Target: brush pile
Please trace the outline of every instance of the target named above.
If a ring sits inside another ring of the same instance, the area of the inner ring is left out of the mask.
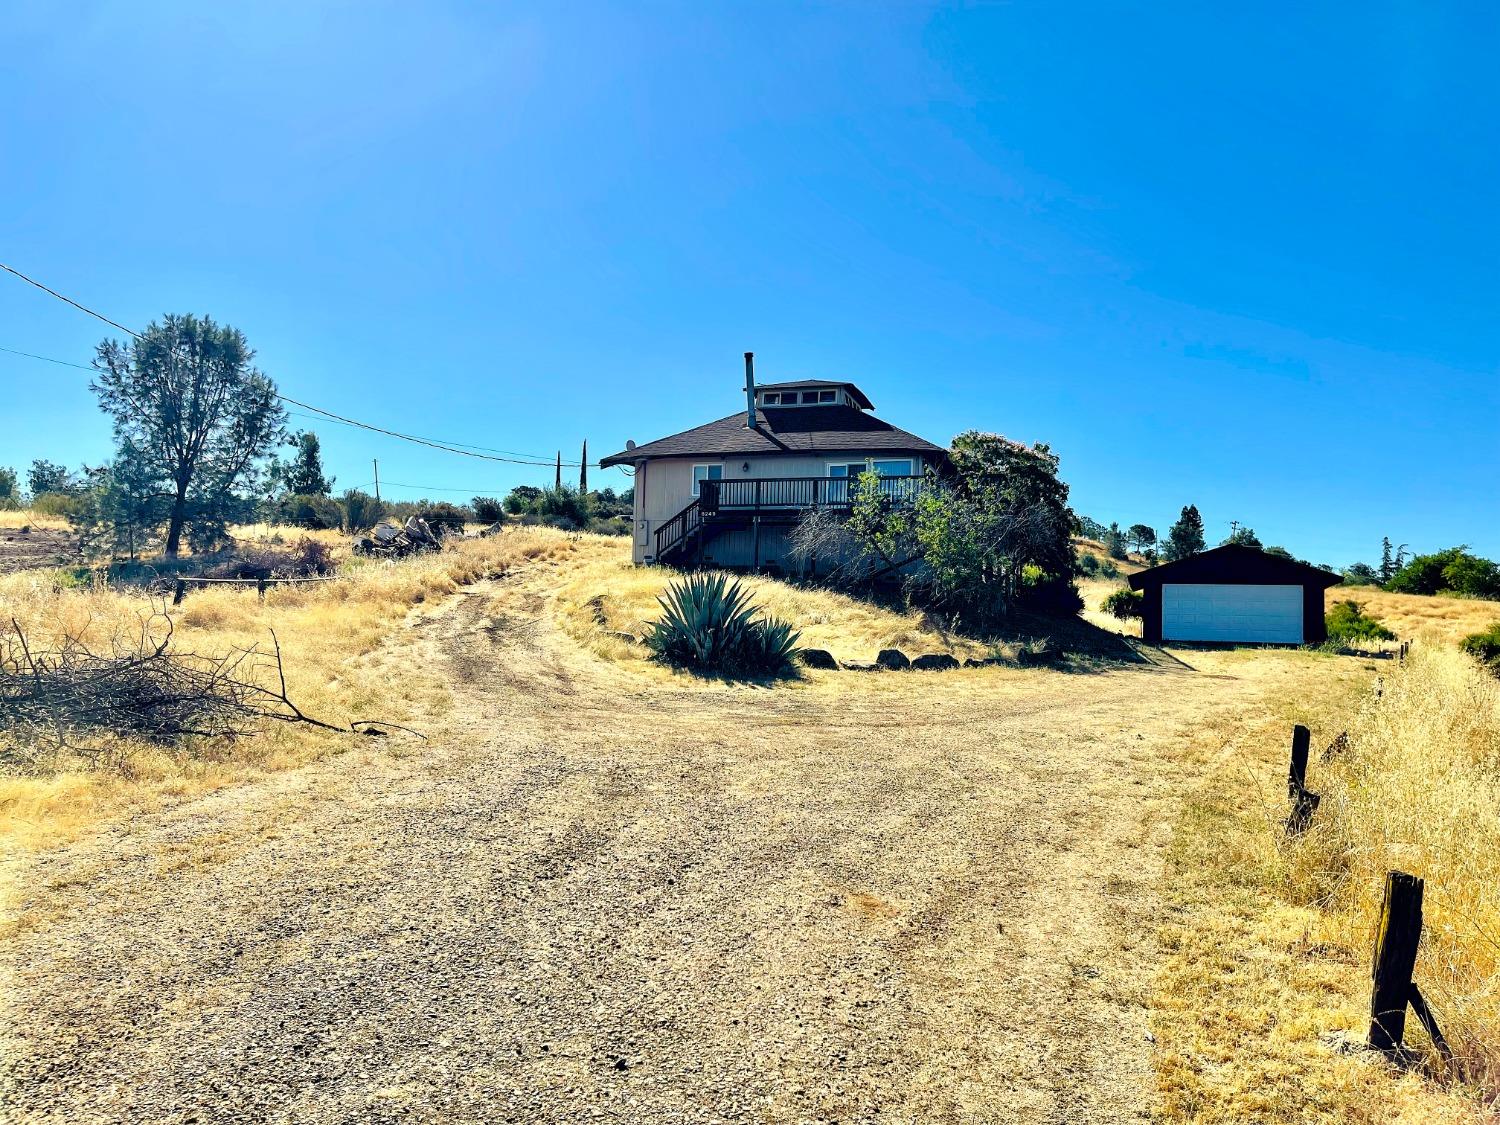
[[[288,698],[279,644],[273,632],[271,650],[255,645],[214,656],[169,651],[173,633],[171,617],[159,610],[141,618],[138,631],[113,636],[107,651],[96,651],[74,634],[47,645],[36,644],[13,619],[10,631],[0,636],[0,765],[24,767],[38,762],[45,752],[66,750],[97,761],[119,747],[116,740],[123,738],[166,746],[193,739],[235,740],[255,733],[268,720],[306,723],[332,730],[349,730],[305,716]]]

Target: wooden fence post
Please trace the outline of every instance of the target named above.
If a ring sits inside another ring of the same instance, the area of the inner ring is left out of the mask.
[[[1294,726],[1293,732],[1288,783],[1289,797],[1295,798],[1306,786],[1306,775],[1310,743],[1310,730],[1306,726],[1299,724]]]
[[[179,578],[175,580],[173,601],[172,605],[180,605],[185,596],[186,583],[183,579]]]
[[[257,591],[259,601],[263,603],[265,599],[267,584],[265,577],[257,579]]]
[[[1406,1008],[1413,994],[1412,978],[1422,927],[1423,879],[1398,871],[1391,871],[1387,875],[1372,968],[1373,983],[1368,1045],[1393,1058],[1403,1050]]]

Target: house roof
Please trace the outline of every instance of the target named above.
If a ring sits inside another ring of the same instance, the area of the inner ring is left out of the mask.
[[[1167,582],[1192,583],[1313,585],[1324,589],[1342,582],[1341,575],[1305,563],[1268,553],[1258,548],[1239,544],[1227,544],[1204,552],[1143,570],[1129,576],[1129,587],[1137,590]]]
[[[867,410],[873,409],[873,404],[859,387],[851,382],[836,380],[807,379],[769,383],[757,383],[756,391],[837,388],[845,388],[860,406]]]
[[[759,408],[755,430],[746,427],[744,411],[601,459],[602,467],[661,457],[888,452],[946,454],[946,450],[853,407],[841,404],[831,405]]]

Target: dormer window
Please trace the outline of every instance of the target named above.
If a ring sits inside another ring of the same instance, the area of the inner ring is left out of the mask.
[[[759,405],[764,406],[796,406],[838,404],[854,405],[845,393],[835,388],[805,390],[765,391],[759,392]]]

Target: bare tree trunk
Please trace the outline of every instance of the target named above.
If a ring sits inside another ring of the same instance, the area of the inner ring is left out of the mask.
[[[185,522],[186,504],[186,484],[179,484],[174,498],[164,550],[164,557],[172,559],[178,558],[183,527]]]

